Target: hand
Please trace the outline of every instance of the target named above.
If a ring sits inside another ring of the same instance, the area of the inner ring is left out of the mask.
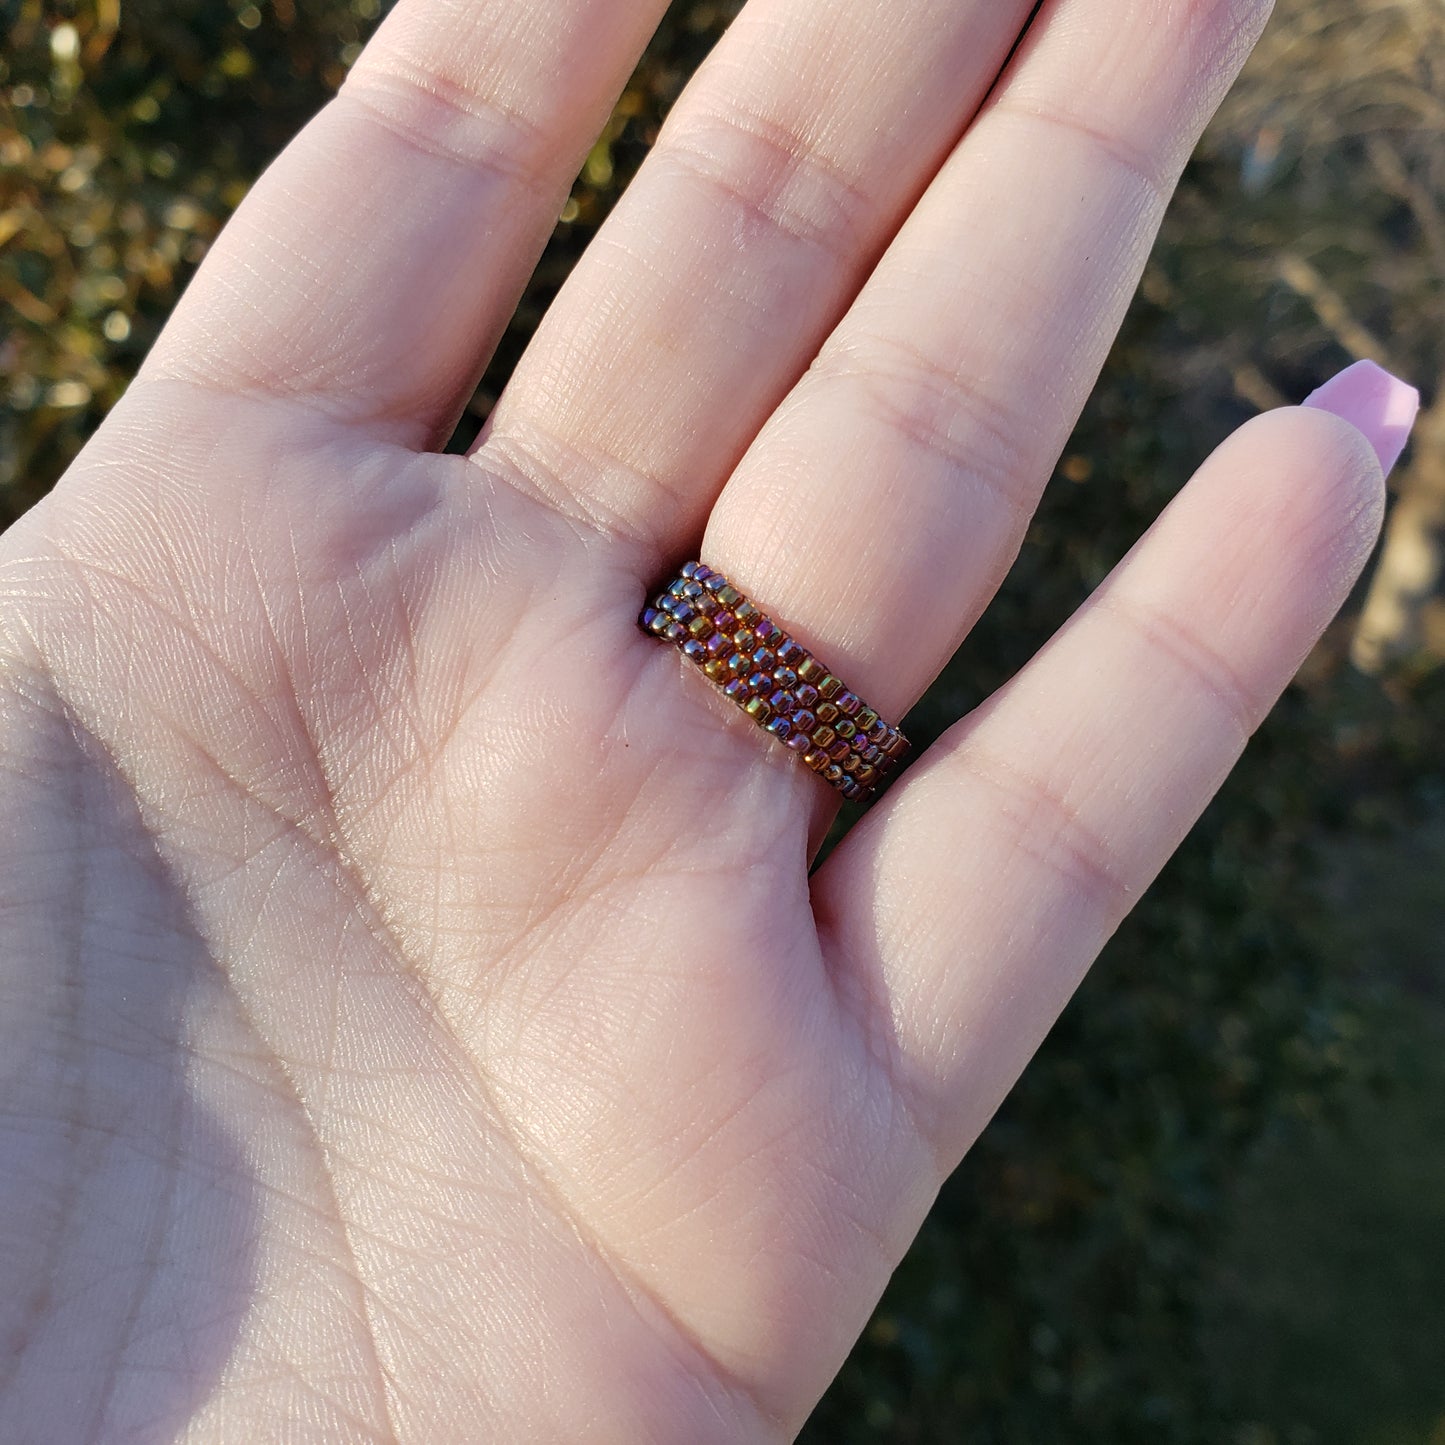
[[[635,624],[646,593],[688,555],[722,567],[894,720],[933,678],[995,590],[1115,332],[1179,169],[1266,15],[1263,0],[1051,0],[1005,69],[1032,0],[753,0],[679,104],[642,174],[562,293],[471,457],[436,455],[527,278],[577,167],[662,8],[660,0],[402,0],[335,100],[262,180],[223,235],[128,394],[57,491],[0,542],[0,814],[10,822],[0,869],[0,1341],[0,1438],[25,1445],[92,1440],[695,1442],[789,1438],[838,1366],[943,1180],[996,1107],[1110,932],[1180,839],[1352,583],[1377,530],[1382,466],[1357,428],[1318,409],[1265,416],[1226,445],[1081,613],[1020,677],[932,749],[809,878],[835,795]]]

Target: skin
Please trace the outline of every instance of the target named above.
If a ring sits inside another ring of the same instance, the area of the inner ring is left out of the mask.
[[[1285,409],[1229,439],[1077,617],[1014,682],[935,745],[810,878],[835,795],[634,624],[646,592],[688,555],[725,569],[892,719],[920,694],[991,597],[1112,339],[1180,167],[1266,19],[1256,0],[1047,0],[1003,76],[1028,0],[753,0],[676,108],[644,171],[561,295],[471,457],[435,454],[517,297],[579,163],[661,10],[660,0],[401,0],[340,93],[257,185],[203,267],[136,382],[55,492],[0,540],[0,1429],[4,1441],[780,1441],[793,1435],[841,1362],[944,1179],[1000,1102],[1107,937],[1189,827],[1354,581],[1379,527],[1381,469],[1362,435],[1327,413]]]

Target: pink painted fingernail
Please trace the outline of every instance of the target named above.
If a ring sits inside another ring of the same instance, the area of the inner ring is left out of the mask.
[[[1327,411],[1353,424],[1370,441],[1386,474],[1391,471],[1403,451],[1415,422],[1420,403],[1419,391],[1373,362],[1362,360],[1346,368],[1306,398],[1304,406]]]

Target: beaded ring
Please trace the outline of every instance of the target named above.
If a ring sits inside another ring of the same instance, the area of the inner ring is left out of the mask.
[[[850,801],[870,796],[908,749],[907,739],[853,693],[815,657],[785,633],[722,574],[692,560],[641,615],[639,624],[652,635],[675,644],[722,692]]]

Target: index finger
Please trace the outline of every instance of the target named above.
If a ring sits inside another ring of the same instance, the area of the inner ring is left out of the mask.
[[[401,0],[361,55],[340,91],[265,173],[224,230],[150,355],[139,381],[176,377],[215,388],[289,397],[419,446],[438,439],[475,385],[554,225],[580,165],[667,4],[659,0]]]

